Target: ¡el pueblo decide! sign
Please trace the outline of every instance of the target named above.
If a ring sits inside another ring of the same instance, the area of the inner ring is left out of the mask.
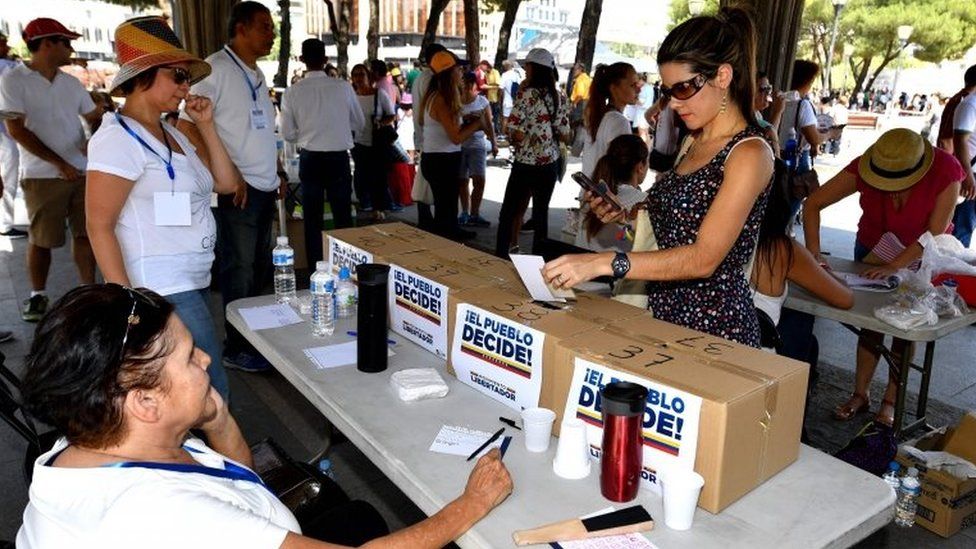
[[[702,398],[692,394],[576,357],[572,381],[563,417],[581,419],[586,425],[587,437],[591,458],[600,461],[603,432],[602,405],[599,390],[605,385],[615,381],[624,381],[636,383],[649,389],[642,420],[643,460],[642,481],[660,496],[661,491],[656,472],[661,467],[676,465],[687,470],[693,470],[696,455]]]
[[[468,304],[459,304],[457,310],[451,359],[458,379],[490,397],[517,410],[538,406],[542,380],[542,366],[545,334]]]
[[[390,277],[391,290],[389,294],[389,305],[392,329],[440,358],[447,358],[447,308],[449,289],[444,285],[425,278],[395,264],[391,266]]]

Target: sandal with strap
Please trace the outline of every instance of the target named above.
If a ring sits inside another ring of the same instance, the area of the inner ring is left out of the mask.
[[[835,408],[833,415],[834,419],[841,421],[849,421],[859,414],[868,411],[870,406],[870,399],[865,395],[854,393],[845,403]]]
[[[887,427],[892,427],[894,423],[895,402],[887,399],[883,399],[878,411],[875,416],[874,421],[889,426]]]

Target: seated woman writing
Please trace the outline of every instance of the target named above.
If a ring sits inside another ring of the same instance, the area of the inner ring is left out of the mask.
[[[38,326],[27,361],[22,394],[27,411],[65,434],[50,451],[38,458],[22,527],[17,536],[17,547],[214,547],[321,548],[338,546],[302,536],[298,521],[251,470],[252,454],[225,402],[211,386],[206,372],[211,359],[196,346],[170,303],[156,293],[111,285],[87,285],[71,291],[55,304]],[[508,496],[512,489],[511,479],[495,450],[478,461],[461,496],[428,519],[393,534],[371,540],[361,538],[348,543],[387,547],[440,547],[458,537]],[[208,444],[187,434],[194,427],[206,436]]]

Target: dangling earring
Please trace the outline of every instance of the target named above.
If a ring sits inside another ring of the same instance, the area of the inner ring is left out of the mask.
[[[727,109],[728,99],[728,90],[725,90],[720,107],[719,114],[723,114],[725,113]]]

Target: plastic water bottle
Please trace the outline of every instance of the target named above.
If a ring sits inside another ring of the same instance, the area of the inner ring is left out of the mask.
[[[890,461],[887,472],[883,475],[882,479],[891,486],[895,493],[898,494],[900,487],[900,479],[898,475],[900,468],[900,464],[896,461]]]
[[[352,317],[356,315],[357,299],[357,289],[355,283],[352,282],[350,272],[348,267],[345,266],[340,269],[339,280],[336,286],[336,297],[338,317],[343,318]]]
[[[332,480],[336,480],[336,478],[333,465],[330,459],[324,458],[318,462],[318,467],[321,472]]]
[[[310,278],[310,290],[312,297],[312,332],[314,336],[321,337],[331,336],[334,332],[335,326],[335,281],[330,271],[328,261],[317,261],[316,270]]]
[[[920,483],[917,477],[918,472],[916,468],[912,467],[908,469],[906,476],[905,475],[901,480],[896,507],[895,524],[901,527],[910,527],[914,526],[917,507],[917,498],[920,492]]]
[[[288,243],[288,238],[285,236],[279,236],[276,240],[277,245],[273,250],[273,264],[275,268],[274,277],[275,296],[278,303],[287,303],[296,299],[296,287],[294,267],[294,252]]]
[[[796,169],[797,151],[798,143],[795,129],[791,127],[788,132],[788,137],[784,145],[784,152],[783,161],[790,170]]]

